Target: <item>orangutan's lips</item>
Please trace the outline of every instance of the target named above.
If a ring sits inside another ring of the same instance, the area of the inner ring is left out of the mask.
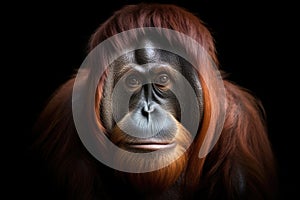
[[[167,142],[159,141],[155,142],[151,141],[151,142],[144,141],[144,142],[131,143],[127,143],[126,146],[131,149],[142,150],[146,150],[151,151],[163,149],[171,148],[175,146],[175,142]]]

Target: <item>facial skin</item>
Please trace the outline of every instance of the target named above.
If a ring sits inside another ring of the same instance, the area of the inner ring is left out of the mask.
[[[105,98],[101,103],[101,113],[104,113],[103,118],[104,122],[107,126],[108,132],[119,132],[119,134],[109,134],[112,141],[119,146],[129,151],[140,152],[154,151],[159,149],[172,148],[176,146],[175,136],[179,130],[177,126],[181,118],[181,107],[175,94],[180,93],[186,96],[182,78],[188,80],[197,93],[197,107],[201,109],[202,103],[200,83],[196,77],[195,71],[191,65],[183,59],[176,55],[163,50],[155,49],[151,46],[151,42],[147,41],[144,48],[130,52],[116,60],[111,67],[105,89]],[[186,112],[190,111],[192,113],[193,106],[186,106],[191,102],[183,102],[183,106]],[[188,96],[185,100],[189,100]],[[110,112],[110,115],[105,114]]]

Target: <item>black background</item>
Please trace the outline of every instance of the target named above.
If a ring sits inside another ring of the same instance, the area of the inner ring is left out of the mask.
[[[4,101],[9,104],[4,104],[3,109],[9,111],[5,116],[4,125],[9,127],[2,133],[10,136],[8,140],[3,140],[4,156],[8,160],[2,163],[5,167],[4,175],[8,177],[6,183],[10,197],[21,196],[32,199],[44,199],[42,196],[52,192],[48,175],[40,171],[40,164],[28,150],[32,141],[31,130],[36,118],[50,96],[57,87],[67,80],[80,65],[87,54],[86,49],[89,38],[99,25],[125,4],[132,4],[139,1],[121,1],[108,4],[78,3],[61,4],[57,3],[18,3],[10,5],[8,14],[1,16],[7,26],[2,31],[8,35],[4,39],[6,51],[3,65],[3,78],[9,78],[3,84]],[[187,1],[156,1],[162,3],[173,3],[183,7],[199,16],[207,25],[214,37],[221,68],[229,74],[229,79],[250,90],[261,100],[266,110],[269,135],[278,163],[281,199],[288,199],[296,194],[298,174],[296,170],[295,161],[300,157],[297,153],[297,135],[300,131],[294,128],[297,123],[297,117],[292,117],[293,113],[297,114],[295,96],[299,89],[295,88],[297,79],[291,78],[296,74],[294,61],[295,55],[290,47],[294,41],[292,36],[297,23],[292,23],[294,13],[287,4],[255,1],[243,2],[245,1],[227,2],[212,0],[204,0],[191,3]]]

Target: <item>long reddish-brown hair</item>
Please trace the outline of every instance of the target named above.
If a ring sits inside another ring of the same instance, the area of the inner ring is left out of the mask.
[[[272,183],[276,180],[273,156],[271,146],[269,142],[264,119],[264,111],[260,102],[248,91],[224,79],[224,85],[226,93],[226,107],[225,121],[221,135],[217,143],[209,154],[203,158],[198,157],[201,146],[206,135],[209,124],[214,123],[218,120],[218,115],[212,115],[211,111],[212,107],[217,106],[216,99],[210,97],[212,92],[207,89],[206,84],[214,84],[203,81],[203,77],[199,73],[199,79],[203,88],[204,114],[198,134],[194,140],[184,177],[184,186],[187,193],[197,191],[200,187],[212,192],[219,187],[218,183],[223,183],[227,195],[233,198],[239,195],[239,190],[247,190],[252,191],[252,195],[262,199],[269,198],[274,194]],[[72,79],[56,92],[39,119],[37,132],[42,132],[37,142],[48,159],[52,161],[58,177],[66,177],[62,182],[71,185],[70,190],[79,197],[87,199],[93,196],[93,188],[98,175],[96,164],[80,142],[78,138],[72,117],[71,101],[74,79]],[[150,4],[127,5],[115,13],[97,29],[90,39],[89,46],[90,51],[103,41],[112,36],[121,32],[136,28],[149,27],[158,27],[170,29],[180,32],[194,39],[205,49],[214,63],[218,65],[213,38],[209,31],[198,17],[187,11],[174,5]],[[100,80],[96,97],[96,106],[101,101],[103,88],[106,77],[104,75]],[[99,118],[99,126],[104,129]],[[95,111],[99,111],[98,106]]]

